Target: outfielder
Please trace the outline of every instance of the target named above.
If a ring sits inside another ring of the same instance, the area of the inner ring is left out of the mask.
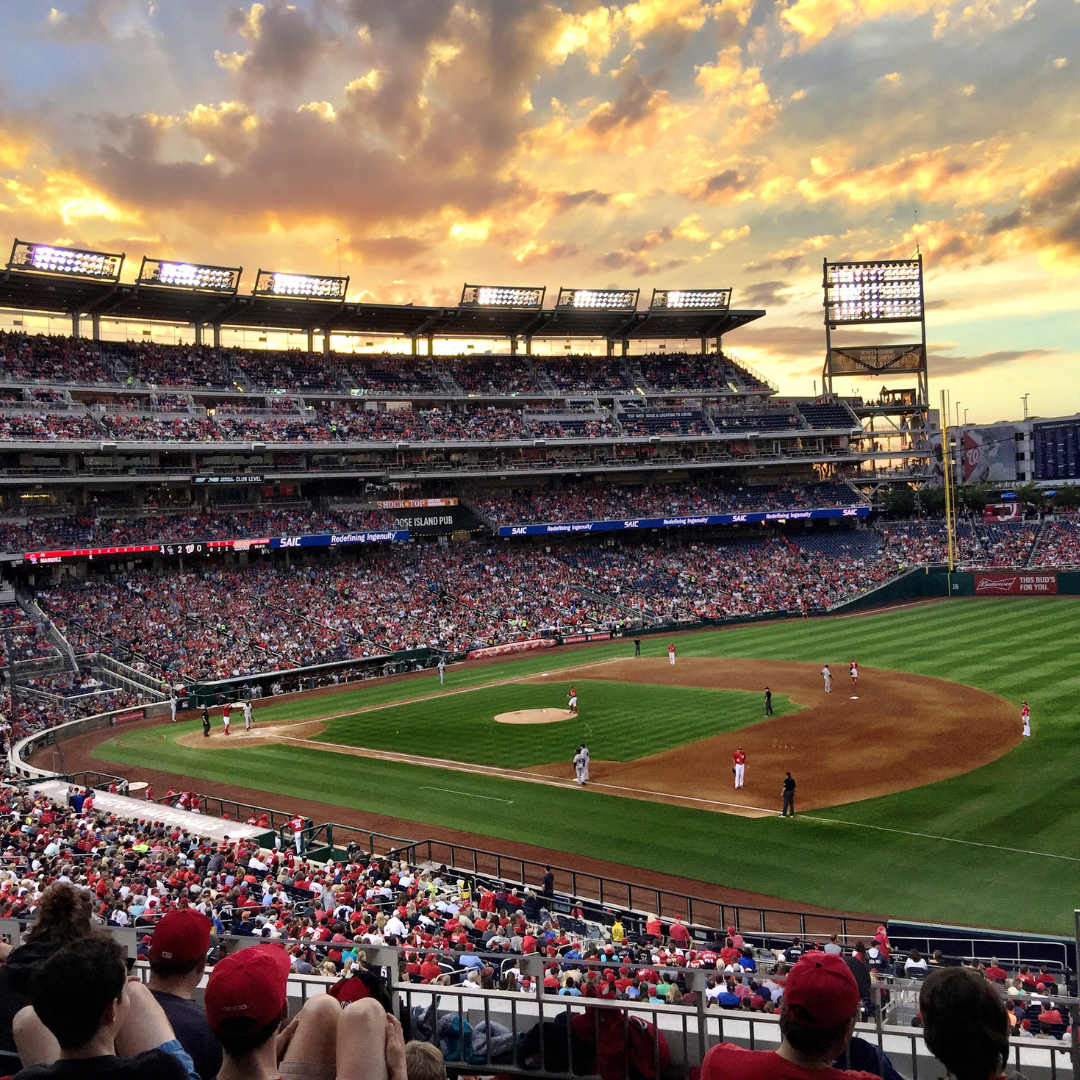
[[[826,693],[831,693],[832,675],[827,663],[821,672],[824,682],[824,688]]]
[[[445,669],[445,657],[440,656],[438,664],[438,669],[440,681],[440,685],[444,685]]]
[[[250,732],[252,725],[252,706],[250,701],[245,700],[243,704],[243,710],[245,731]]]
[[[572,684],[569,690],[568,703],[568,707],[571,713],[577,714],[578,710],[576,690]]]
[[[1023,737],[1031,737],[1030,716],[1030,710],[1026,701],[1022,701],[1022,705],[1021,714],[1023,726]]]
[[[674,643],[669,643],[668,650],[669,664],[674,666],[676,661],[676,647]]]
[[[733,755],[735,782],[735,788],[739,789],[744,787],[746,755],[740,744]]]
[[[857,685],[858,673],[858,665],[853,659],[849,665],[849,672],[853,685]]]

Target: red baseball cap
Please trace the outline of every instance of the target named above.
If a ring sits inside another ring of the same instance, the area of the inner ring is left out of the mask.
[[[789,1007],[794,1006],[799,1010],[791,1015],[803,1026],[816,1029],[836,1028],[852,1017],[858,1008],[861,998],[855,978],[841,957],[829,954],[815,954],[802,956],[788,974],[784,989],[784,999]]]
[[[152,961],[163,960],[184,963],[206,957],[210,944],[210,937],[213,924],[210,918],[191,907],[168,911],[155,926],[148,955]]]
[[[250,1022],[247,1026],[253,1029],[265,1027],[278,1018],[286,1002],[287,981],[290,969],[290,957],[283,947],[275,944],[268,944],[238,950],[217,963],[212,970],[205,990],[204,1001],[208,1024],[215,1032],[224,1029],[234,1034],[238,1025],[229,1022],[241,1020]]]

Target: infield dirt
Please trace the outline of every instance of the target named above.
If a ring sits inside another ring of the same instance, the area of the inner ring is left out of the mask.
[[[590,787],[605,793],[755,817],[777,812],[785,771],[791,770],[797,783],[796,811],[811,810],[876,797],[943,780],[991,762],[1021,742],[1021,725],[1016,707],[998,696],[958,683],[890,670],[862,667],[857,685],[852,684],[845,664],[836,662],[831,694],[826,695],[819,665],[792,661],[700,658],[680,658],[674,667],[664,657],[627,659],[559,671],[557,677],[644,684],[763,692],[766,685],[802,709],[632,761],[592,760]],[[369,749],[314,739],[326,729],[323,720],[259,725],[250,736],[186,734],[178,739],[184,746],[218,749],[275,743],[561,786],[574,786],[572,765],[565,761],[519,769],[498,768],[461,761]],[[734,790],[732,754],[740,744],[747,757],[745,787]],[[513,682],[543,682],[548,676],[532,675]],[[581,696],[580,716],[588,718],[588,699]]]

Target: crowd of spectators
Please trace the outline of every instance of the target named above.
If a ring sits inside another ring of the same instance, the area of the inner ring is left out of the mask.
[[[1058,520],[1047,524],[1046,530],[1039,543],[1034,560],[1035,565],[1067,569],[1080,568],[1080,521]]]
[[[52,442],[97,440],[102,437],[103,432],[91,416],[85,414],[61,412],[51,413],[22,413],[0,412],[0,441],[33,441]]]
[[[113,382],[114,378],[110,365],[102,357],[95,343],[64,336],[30,335],[24,333],[0,331],[0,375],[11,380],[30,383],[83,384]]]
[[[677,353],[651,353],[634,359],[648,386],[655,389],[677,391],[722,391],[730,388],[720,356],[712,355]]]
[[[391,513],[377,509],[351,510],[276,509],[268,507],[260,510],[234,510],[219,513],[147,514],[138,516],[46,517],[0,522],[0,550],[22,552],[65,545],[104,547],[160,542],[165,543],[197,542],[211,540],[388,530],[394,526]]]
[[[629,517],[648,518],[839,507],[862,505],[865,501],[847,484],[824,482],[796,487],[769,485],[742,487],[720,481],[696,481],[650,485],[616,485],[568,487],[555,491],[522,490],[474,497],[472,501],[489,516],[500,524],[571,521],[616,520]]]
[[[321,354],[310,354],[298,350],[258,352],[238,349],[224,351],[223,356],[227,363],[231,363],[250,381],[252,388],[287,390],[302,392],[327,391],[339,392],[340,384],[328,361]]]

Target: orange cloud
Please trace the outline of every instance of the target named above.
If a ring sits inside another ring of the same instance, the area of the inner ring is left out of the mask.
[[[697,67],[696,82],[702,89],[714,114],[720,114],[727,120],[725,134],[734,142],[748,141],[756,138],[772,127],[778,116],[779,106],[772,101],[767,84],[762,80],[760,67],[743,68],[741,48],[734,45],[719,51],[716,63]]]

